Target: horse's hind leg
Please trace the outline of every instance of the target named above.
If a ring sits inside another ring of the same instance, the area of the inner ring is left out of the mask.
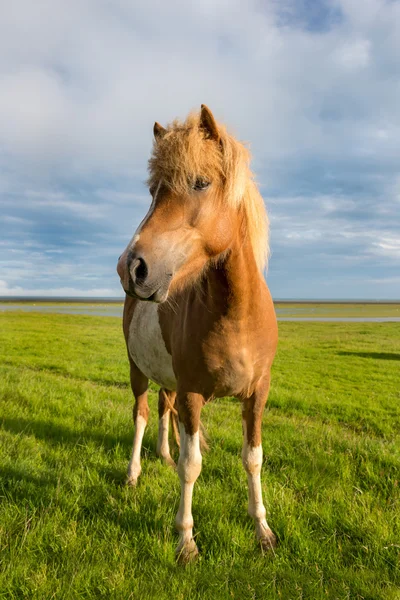
[[[158,437],[157,446],[157,455],[163,459],[169,466],[176,467],[175,463],[171,457],[169,445],[169,425],[171,415],[174,419],[174,412],[176,412],[174,407],[176,396],[176,392],[160,388],[159,393],[158,407],[159,419]]]
[[[276,538],[269,526],[266,520],[266,511],[262,499],[261,476],[262,458],[261,429],[262,415],[268,394],[269,388],[269,377],[268,380],[263,382],[252,396],[243,401],[242,417],[243,431],[243,442],[242,457],[243,465],[247,473],[249,498],[248,511],[255,523],[256,535],[264,550],[268,550],[276,546]]]
[[[134,436],[132,453],[128,468],[127,477],[127,484],[135,486],[141,471],[140,457],[141,451],[142,441],[149,414],[149,410],[147,398],[148,392],[148,379],[137,367],[129,356],[130,368],[130,378],[132,391],[135,398],[135,402],[133,410],[134,430]]]

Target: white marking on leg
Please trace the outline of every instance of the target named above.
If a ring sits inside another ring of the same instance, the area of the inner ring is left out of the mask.
[[[266,518],[266,511],[262,499],[261,476],[262,459],[263,455],[262,449],[262,445],[253,447],[248,444],[247,437],[247,424],[243,419],[243,440],[242,459],[243,465],[247,474],[249,499],[248,510],[250,516],[254,519],[256,531],[257,539],[261,541],[265,540],[267,542],[272,541],[275,537],[267,523]]]
[[[179,423],[180,435],[180,454],[178,464],[178,472],[181,484],[181,493],[179,509],[176,518],[176,526],[179,532],[179,541],[177,552],[185,561],[194,557],[197,553],[197,548],[193,538],[192,496],[194,484],[201,472],[202,458],[200,450],[200,438],[199,431],[192,435],[186,434],[183,424]]]
[[[175,466],[175,463],[172,458],[170,454],[169,442],[168,433],[169,435],[170,410],[167,410],[162,417],[159,418],[158,436],[157,447],[157,455],[162,458],[167,464],[171,466]]]
[[[132,454],[127,473],[128,480],[127,482],[131,485],[136,485],[139,476],[141,472],[140,458],[142,442],[144,433],[147,422],[142,415],[137,415],[135,423],[135,427],[133,445]]]

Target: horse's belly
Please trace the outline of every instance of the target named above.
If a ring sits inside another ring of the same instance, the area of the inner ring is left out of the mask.
[[[166,349],[161,330],[158,317],[158,305],[154,303],[142,301],[137,303],[135,308],[130,326],[129,333],[128,348],[132,359],[140,370],[150,379],[159,385],[167,389],[172,390],[176,390],[176,380],[172,365],[172,358]]]

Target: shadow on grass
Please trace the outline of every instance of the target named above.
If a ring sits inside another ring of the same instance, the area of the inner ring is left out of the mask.
[[[94,429],[86,428],[79,431],[51,421],[35,420],[30,420],[22,418],[4,418],[1,422],[1,427],[6,430],[12,433],[19,434],[33,435],[38,439],[43,440],[53,445],[62,445],[67,444],[75,446],[89,441],[93,441],[97,444],[102,445],[105,449],[109,450],[118,445],[123,445],[130,449],[132,444],[133,434],[125,434],[117,435],[105,433]]]
[[[42,373],[53,374],[67,379],[100,385],[125,389],[130,387],[128,380],[128,375],[126,381],[116,381],[111,379],[95,377],[83,377],[73,373],[71,373],[66,369],[60,365],[48,364],[41,365],[39,364],[34,366],[6,359],[2,361],[4,365],[10,366],[16,368],[32,371],[38,373]]]
[[[340,351],[336,354],[343,356],[355,356],[363,358],[367,358],[383,360],[389,360],[400,361],[400,354],[395,353],[377,352],[373,352],[351,351]]]
[[[23,509],[38,519],[48,515],[50,525],[54,518],[54,511],[62,509],[65,520],[78,520],[84,529],[89,522],[94,532],[103,530],[105,521],[111,523],[121,531],[126,533],[132,544],[143,543],[150,557],[153,551],[153,536],[158,539],[162,538],[169,529],[165,515],[160,515],[160,504],[158,499],[147,496],[141,503],[134,499],[136,489],[128,488],[129,494],[125,493],[123,488],[116,492],[100,485],[91,485],[88,481],[76,491],[64,477],[47,473],[36,475],[22,468],[8,466],[0,468],[0,496],[3,502],[10,505],[17,504],[19,512]],[[16,523],[14,535],[23,530],[24,521]],[[168,500],[170,490],[166,490],[165,496]]]
[[[0,466],[0,499],[8,503],[48,511],[51,507],[60,507],[67,513],[72,511],[75,518],[88,519],[95,526],[101,527],[105,519],[126,532],[134,535],[134,539],[147,538],[149,530],[159,538],[164,535],[166,518],[160,514],[160,500],[147,494],[144,500],[145,507],[136,499],[143,496],[140,480],[138,489],[125,486],[126,470],[110,465],[92,465],[90,469],[97,470],[101,480],[94,485],[89,478],[77,483],[64,475],[62,469],[52,473],[53,464],[43,457],[43,473],[35,473],[26,468],[15,465]],[[50,445],[65,444],[80,445],[89,438],[110,447],[116,444],[127,444],[127,466],[132,440],[131,436],[105,436],[99,432],[90,432],[89,436],[84,432],[74,432],[65,427],[41,421],[30,421],[23,419],[4,419],[2,423],[4,429],[17,434],[33,434],[38,439],[44,440]],[[166,499],[170,498],[170,488],[165,490]]]
[[[39,505],[48,502],[54,495],[55,490],[57,486],[57,478],[48,474],[35,475],[23,469],[8,466],[6,467],[0,467],[1,495],[3,496],[3,500],[16,502],[29,501],[33,504]]]
[[[37,420],[31,420],[24,418],[5,418],[0,421],[0,428],[17,435],[33,435],[36,439],[44,441],[51,446],[83,446],[88,443],[93,442],[104,450],[109,451],[121,445],[126,456],[126,467],[131,453],[133,437],[133,425],[130,433],[112,434],[87,427],[79,430],[51,421]],[[150,459],[159,460],[156,455],[157,436],[149,431],[146,431],[142,449],[142,459]],[[123,485],[126,480],[126,471],[111,467],[104,470],[102,474],[107,481],[116,485]],[[175,452],[177,460],[179,455]]]

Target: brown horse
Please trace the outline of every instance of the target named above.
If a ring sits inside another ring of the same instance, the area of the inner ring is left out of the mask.
[[[169,449],[168,436],[170,416],[177,412],[179,421],[180,449],[178,472],[181,484],[181,500],[175,523],[179,532],[178,557],[183,563],[197,556],[197,547],[193,537],[192,496],[194,484],[201,471],[200,415],[203,404],[216,397],[235,396],[242,402],[243,443],[242,460],[248,477],[249,497],[249,513],[255,521],[256,535],[265,550],[276,544],[275,536],[267,524],[260,479],[262,460],[261,429],[262,415],[270,387],[270,372],[277,345],[277,324],[272,300],[263,276],[268,254],[268,220],[263,202],[250,172],[248,151],[216,121],[208,108],[202,104],[200,113],[191,114],[184,123],[175,121],[165,129],[156,122],[154,129],[154,147],[149,163],[149,188],[152,199],[151,207],[119,260],[117,270],[126,294],[123,323],[130,364],[131,387],[136,401],[133,413],[135,428],[132,456],[128,470],[128,482],[135,485],[141,470],[140,461],[141,444],[149,413],[147,394],[149,378],[161,386],[159,397],[159,427],[157,452],[169,465],[174,465]]]

